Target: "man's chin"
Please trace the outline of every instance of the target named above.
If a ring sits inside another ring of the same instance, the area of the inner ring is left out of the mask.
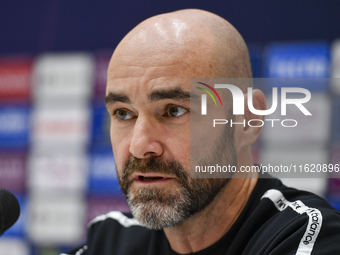
[[[170,227],[174,227],[184,220],[190,216],[190,211],[188,207],[190,204],[186,196],[177,191],[171,193],[160,190],[152,189],[148,189],[146,190],[140,191],[136,194],[132,193],[127,196],[129,205],[134,218],[140,222],[140,224],[150,229],[161,229]]]
[[[157,201],[150,201],[143,204],[130,205],[131,210],[134,218],[140,222],[140,224],[150,229],[160,230],[159,229],[174,227],[190,216],[190,214],[174,206],[156,202]]]

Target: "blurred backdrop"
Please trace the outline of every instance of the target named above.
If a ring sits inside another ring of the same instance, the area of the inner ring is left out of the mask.
[[[1,1],[0,6],[0,187],[10,189],[19,199],[22,211],[18,222],[0,238],[0,255],[54,255],[85,240],[87,223],[98,215],[114,210],[129,211],[127,204],[119,189],[109,137],[109,116],[103,103],[106,81],[106,70],[113,50],[125,34],[141,21],[153,15],[185,8],[198,8],[213,12],[227,19],[241,32],[249,47],[254,77],[291,78],[321,78],[340,77],[340,19],[340,1],[279,0],[275,1],[206,1],[200,0],[180,1],[139,1],[135,0],[117,1],[88,1],[44,0],[28,1],[13,1]],[[272,145],[274,139],[277,143],[290,137],[283,132],[278,139],[270,134],[262,136],[253,149],[255,163],[272,162],[276,155],[281,155],[280,162],[303,157],[308,160],[317,157],[325,163],[340,163],[340,105],[339,101],[340,85],[336,82],[330,85],[325,83],[309,88],[317,97],[313,118],[301,128],[289,150]],[[340,208],[340,179],[332,178],[301,180],[285,180],[291,185],[308,189],[328,199],[335,207]],[[301,145],[299,138],[311,140],[307,145]]]

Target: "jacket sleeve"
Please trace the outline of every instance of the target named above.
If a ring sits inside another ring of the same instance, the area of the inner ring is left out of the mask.
[[[87,255],[87,248],[88,250],[87,244],[83,244],[81,245],[80,245],[74,248],[70,251],[68,251],[67,253],[63,253],[59,255]]]
[[[289,254],[293,254],[300,255],[305,254],[314,255],[329,254],[331,255],[336,254],[340,254],[340,214],[337,212],[327,212],[323,213],[323,217],[322,222],[317,222],[317,217],[313,223],[313,218],[307,223],[298,227],[288,235],[288,231],[286,234],[285,240],[283,241],[274,248],[268,254],[272,255]]]

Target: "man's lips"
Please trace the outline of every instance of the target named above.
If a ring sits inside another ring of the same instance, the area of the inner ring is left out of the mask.
[[[134,173],[132,176],[133,181],[140,184],[152,184],[166,182],[170,180],[174,179],[174,177],[162,174],[156,173]]]

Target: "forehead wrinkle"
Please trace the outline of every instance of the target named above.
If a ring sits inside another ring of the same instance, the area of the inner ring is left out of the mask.
[[[161,100],[167,99],[171,99],[181,101],[190,101],[190,92],[186,91],[179,87],[175,87],[177,88],[169,89],[162,89],[151,92],[148,96],[148,100],[151,102]]]
[[[186,67],[183,62],[180,58],[171,57],[167,55],[163,55],[165,57],[159,56],[157,60],[151,58],[149,62],[145,57],[132,56],[120,57],[118,61],[111,61],[108,71],[108,81],[113,79],[126,78],[142,77],[146,75],[148,76],[153,75],[158,76],[157,74],[159,73],[159,77],[176,76],[178,75],[178,70],[171,69],[179,64],[183,65],[181,69],[185,71]],[[166,71],[163,70],[167,67]]]

